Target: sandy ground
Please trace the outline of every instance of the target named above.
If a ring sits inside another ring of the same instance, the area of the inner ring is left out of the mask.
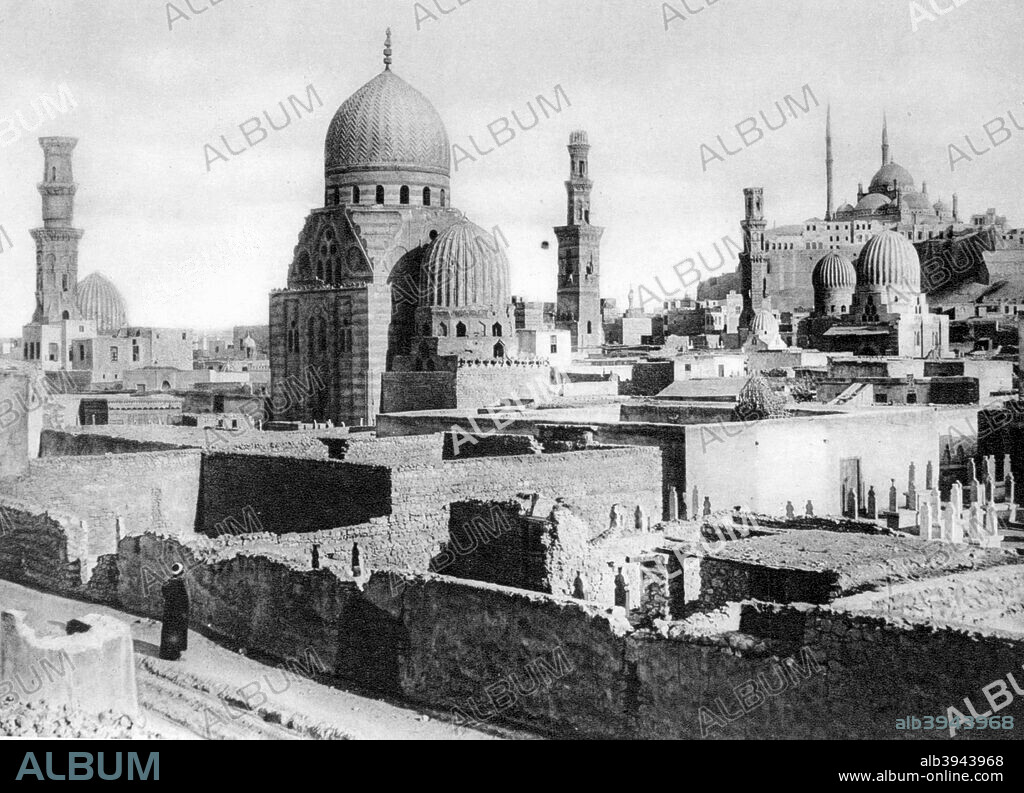
[[[131,626],[135,643],[138,688],[144,728],[167,738],[278,739],[299,738],[430,740],[530,739],[532,735],[497,728],[487,732],[455,726],[447,715],[425,711],[327,686],[225,649],[193,631],[189,635],[189,649],[180,662],[161,661],[157,657],[160,623],[94,604],[77,602],[0,580],[0,609],[26,611],[30,623],[41,629],[47,622],[60,629],[67,620],[93,613],[115,616]]]

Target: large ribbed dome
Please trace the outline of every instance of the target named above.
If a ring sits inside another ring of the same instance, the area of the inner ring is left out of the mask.
[[[876,173],[871,182],[869,192],[876,193],[892,191],[894,183],[902,191],[913,191],[915,187],[914,178],[906,169],[894,162],[889,162]]]
[[[504,250],[492,234],[463,218],[437,237],[430,246],[424,270],[425,306],[444,308],[493,308],[507,305],[511,302],[510,291],[510,266]]]
[[[95,321],[99,333],[110,333],[118,330],[127,325],[127,315],[125,301],[116,287],[110,280],[98,273],[93,273],[79,283],[77,287],[77,305],[83,319]]]
[[[328,174],[343,174],[350,171],[401,170],[450,176],[450,152],[449,139],[441,118],[429,101],[419,92],[391,71],[387,69],[365,85],[343,103],[335,115],[328,132],[325,149],[325,167]]]
[[[919,255],[911,242],[904,235],[891,231],[886,231],[874,237],[864,246],[858,261],[858,285],[867,288],[891,286],[902,287],[917,294],[921,291],[921,268]]]
[[[827,290],[842,288],[855,288],[857,279],[856,269],[851,261],[844,256],[833,251],[821,258],[815,267],[812,274],[812,283],[815,288]]]

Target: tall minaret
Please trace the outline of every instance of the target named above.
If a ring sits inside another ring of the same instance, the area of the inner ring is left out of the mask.
[[[74,199],[77,189],[73,176],[72,153],[78,141],[74,138],[50,137],[38,139],[44,153],[44,177],[38,188],[42,198],[43,227],[30,232],[36,243],[36,307],[32,323],[55,323],[67,319],[78,319],[77,296],[78,270],[78,243],[85,231],[73,228]]]
[[[883,167],[887,165],[891,162],[887,122],[887,115],[883,113],[882,149],[882,165]]]
[[[831,116],[830,104],[827,109],[826,136],[826,159],[827,181],[827,198],[826,221],[832,221],[834,213],[833,192],[833,154],[832,139]]]
[[[575,131],[571,134],[568,149],[570,156],[570,179],[565,182],[567,193],[567,224],[554,229],[559,245],[559,266],[557,320],[558,327],[571,330],[573,347],[577,351],[600,347],[604,342],[600,293],[600,243],[604,229],[590,224],[590,209],[593,184],[589,177],[589,141],[586,131]]]
[[[742,224],[744,243],[739,262],[743,307],[740,324],[742,328],[749,328],[756,314],[763,308],[770,304],[770,292],[768,284],[768,261],[765,252],[765,238],[766,223],[764,212],[764,187],[753,187],[744,189],[745,214]]]

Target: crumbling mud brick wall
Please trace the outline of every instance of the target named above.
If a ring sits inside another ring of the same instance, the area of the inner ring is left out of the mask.
[[[133,612],[159,619],[162,614],[161,585],[167,580],[171,564],[180,563],[186,567],[186,584],[190,598],[192,627],[233,646],[280,659],[312,658],[323,672],[378,690],[395,690],[397,681],[397,658],[402,642],[395,622],[362,599],[345,566],[323,558],[321,569],[310,569],[307,558],[297,559],[285,549],[277,552],[200,537],[187,542],[150,535],[123,540],[117,560],[119,572],[118,600],[121,606]]]
[[[45,505],[48,509],[87,522],[91,534],[90,547],[95,553],[115,553],[117,517],[121,519],[122,536],[152,530],[173,534],[188,535],[194,531],[199,494],[200,451],[183,451],[104,456],[47,458],[32,461],[27,472],[20,476],[0,480],[0,494]]]
[[[349,579],[343,565],[328,562],[316,571],[294,559],[202,538],[183,544],[145,535],[121,543],[119,596],[124,608],[159,618],[161,572],[173,559],[186,564],[194,626],[237,646],[283,659],[315,653],[334,674],[370,687],[400,694],[413,701],[452,710],[464,721],[513,721],[552,734],[588,737],[693,738],[922,737],[896,731],[896,719],[908,715],[943,715],[950,706],[969,716],[965,696],[982,713],[991,694],[1002,712],[1020,717],[1021,697],[1013,701],[1008,675],[1020,670],[1024,639],[1018,634],[921,627],[895,619],[848,614],[829,607],[750,604],[744,607],[738,630],[699,637],[684,635],[677,624],[667,625],[667,636],[631,629],[622,611],[593,603],[425,574],[376,571],[363,586]],[[980,730],[963,736],[986,737]]]
[[[745,610],[740,631],[714,636],[669,638],[628,628],[620,613],[583,602],[430,576],[401,576],[404,586],[394,587],[395,574],[380,573],[367,584],[366,597],[404,623],[408,643],[400,662],[401,687],[409,699],[454,710],[468,720],[509,720],[563,736],[656,738],[948,738],[948,734],[898,732],[895,721],[907,715],[945,715],[950,706],[969,716],[964,696],[981,712],[991,709],[985,686],[1005,713],[1020,717],[1024,698],[1014,698],[1007,674],[1020,673],[1024,639],[1019,635],[912,626],[895,620],[847,615],[826,607],[749,605]],[[961,731],[959,738],[1000,737],[996,731]]]
[[[978,715],[1013,716],[1016,724],[1024,715],[1024,698],[1014,691],[1013,681],[1023,677],[1024,635],[992,629],[981,630],[928,625],[899,618],[846,613],[835,607],[785,606],[762,604],[744,605],[740,631],[756,630],[766,637],[795,638],[811,650],[824,671],[825,688],[819,725],[821,738],[918,738],[949,739],[949,731],[909,732],[896,730],[897,720],[909,716],[948,716],[950,707],[966,718]],[[1008,737],[1002,730],[960,730],[957,737],[972,739]]]
[[[325,438],[321,441],[330,449],[330,458],[354,464],[394,467],[439,464],[442,458],[442,439],[441,435],[379,438],[371,434],[355,433],[346,436],[334,438]]]
[[[449,503],[474,501],[499,503],[517,499],[522,494],[537,494],[548,499],[560,499],[598,535],[610,526],[612,507],[622,505],[630,515],[638,505],[651,517],[661,510],[661,453],[656,449],[638,447],[591,450],[570,453],[488,458],[452,461],[433,468],[395,470],[392,475],[394,512],[395,516],[446,512]]]
[[[391,512],[391,472],[385,467],[357,465],[329,460],[312,460],[249,454],[211,453],[204,456],[202,467],[202,508],[197,531],[208,534],[216,533],[218,525],[231,517],[238,519],[248,509],[254,509],[265,531],[281,534],[309,532],[362,524],[373,518],[385,516]]]
[[[52,430],[43,430],[40,442],[40,457],[46,458],[51,457],[91,456],[111,454],[131,454],[143,452],[171,451],[183,448],[186,444],[174,444],[155,441],[147,441],[102,435],[95,433],[76,433]]]
[[[58,516],[37,505],[5,497],[0,500],[0,578],[48,591],[69,594],[80,589],[82,582],[82,559],[86,554],[85,546],[89,540],[81,530],[80,522],[66,516]]]

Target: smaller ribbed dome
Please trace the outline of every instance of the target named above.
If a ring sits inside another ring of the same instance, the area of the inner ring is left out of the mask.
[[[841,254],[833,251],[821,258],[815,267],[812,274],[812,281],[814,288],[826,290],[847,288],[851,289],[856,286],[857,278],[856,270],[851,261]]]
[[[883,195],[877,194],[870,194],[863,197],[858,203],[856,209],[862,211],[867,210],[872,211],[876,211],[884,207],[888,206],[892,203],[890,199]]]
[[[105,334],[114,332],[127,325],[127,314],[125,302],[117,288],[110,280],[98,273],[92,273],[77,285],[77,304],[79,311],[84,319],[96,322],[98,332]]]
[[[896,286],[915,293],[920,293],[921,275],[920,258],[912,243],[903,235],[893,231],[886,231],[874,237],[864,246],[858,261],[858,286],[869,288]]]
[[[490,310],[511,303],[510,266],[503,248],[493,235],[463,217],[438,236],[429,247],[426,264],[423,271],[426,306],[444,308],[482,308]]]
[[[854,211],[854,207],[849,203],[845,203],[837,209],[837,213],[846,213]]]
[[[755,316],[750,329],[751,333],[756,336],[763,339],[771,338],[779,333],[779,322],[772,313],[766,309],[761,309]]]
[[[938,215],[942,215],[949,212],[949,205],[941,198],[934,204],[933,208]]]

